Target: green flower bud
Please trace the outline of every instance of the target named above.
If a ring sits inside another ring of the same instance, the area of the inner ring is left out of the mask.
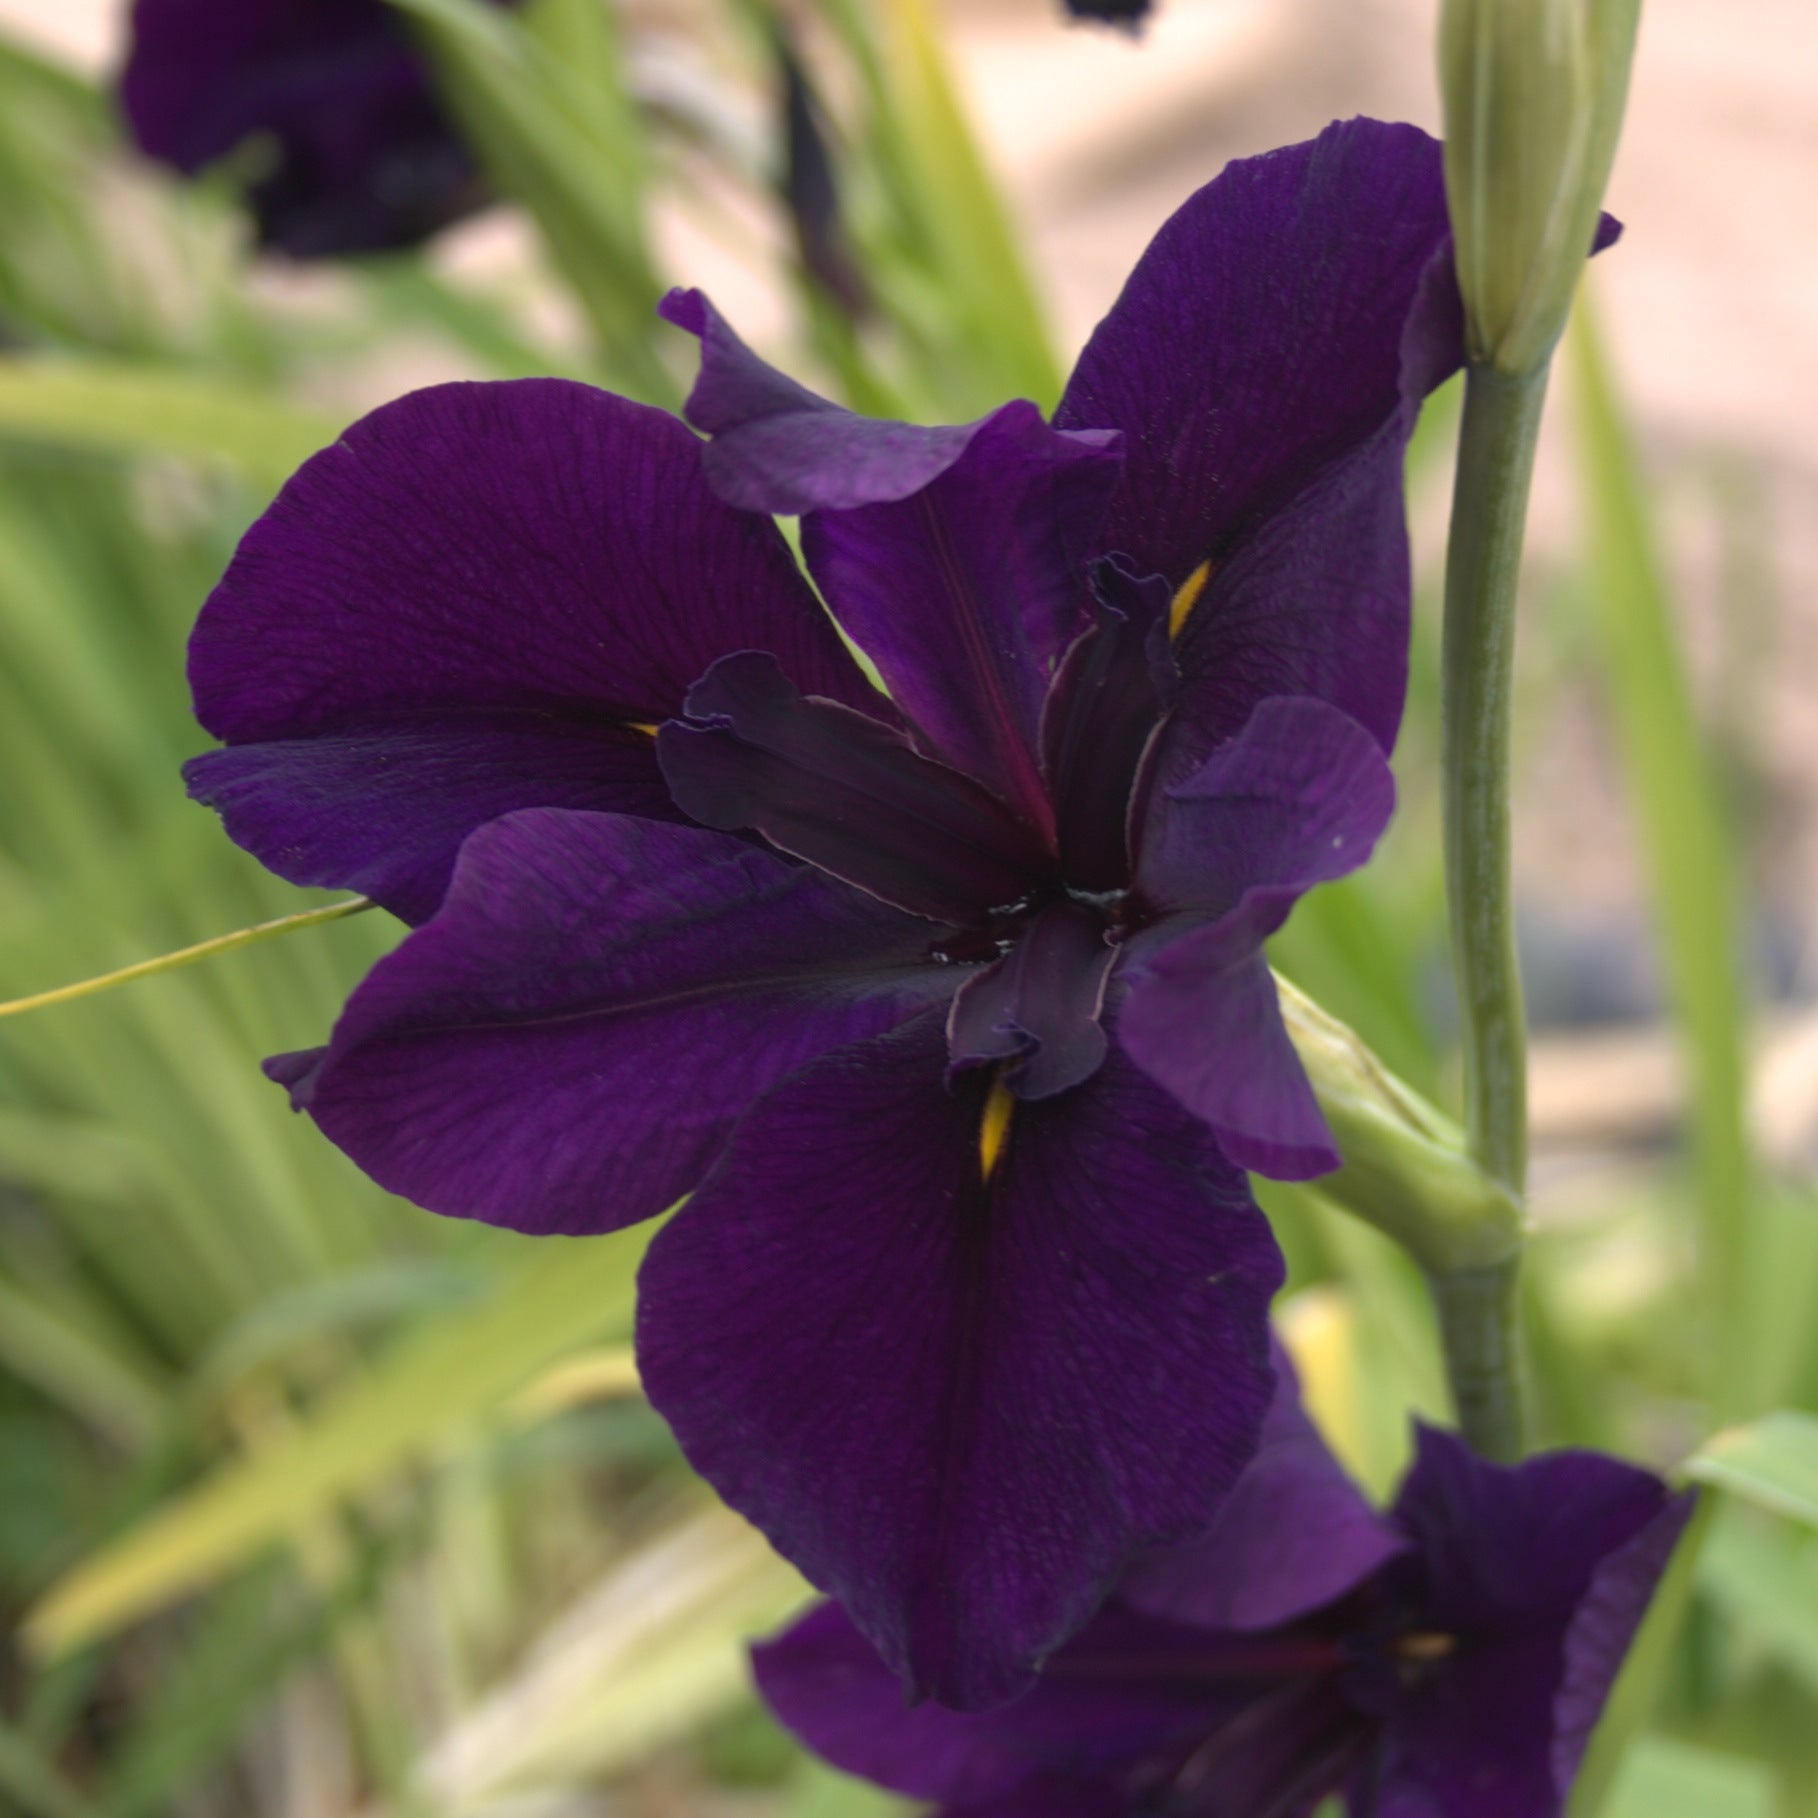
[[[1471,359],[1513,376],[1532,370],[1547,358],[1564,325],[1581,267],[1589,253],[1621,126],[1641,0],[1443,0],[1439,49],[1440,80],[1446,127],[1445,175]]]
[[[1526,1228],[1524,1213],[1509,1191],[1478,1168],[1466,1153],[1464,1135],[1448,1118],[1388,1071],[1355,1034],[1278,974],[1275,978],[1283,1021],[1341,1154],[1342,1166],[1314,1182],[1319,1192],[1397,1242],[1435,1276],[1484,1274],[1510,1265],[1520,1252]]]

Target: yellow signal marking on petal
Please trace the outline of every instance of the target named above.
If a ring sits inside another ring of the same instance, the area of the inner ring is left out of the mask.
[[[994,1074],[982,1115],[979,1140],[981,1174],[988,1181],[1000,1160],[1007,1141],[1015,1102],[1013,1097]]]
[[[1212,572],[1212,563],[1209,559],[1200,563],[1190,574],[1173,596],[1169,619],[1169,634],[1171,639],[1179,636],[1187,618],[1203,592]]]
[[[658,724],[647,722],[623,722],[627,729],[642,733],[654,739],[657,735],[659,730]]]
[[[1455,1636],[1443,1633],[1415,1632],[1399,1637],[1394,1650],[1400,1659],[1418,1663],[1425,1663],[1445,1659],[1455,1652],[1458,1644]]]

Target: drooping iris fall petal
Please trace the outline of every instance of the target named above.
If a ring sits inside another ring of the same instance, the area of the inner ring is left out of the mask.
[[[818,1054],[890,1028],[951,989],[925,961],[927,926],[725,835],[624,817],[529,809],[490,824],[467,840],[441,911],[368,975],[308,1072],[284,1071],[300,1106],[380,1184],[436,1209],[538,1234],[603,1232],[655,1215],[694,1188],[751,1102]]]
[[[804,1068],[745,1117],[720,1167],[652,1246],[640,1281],[639,1351],[646,1388],[699,1470],[848,1611],[911,1691],[967,1707],[999,1703],[1027,1686],[1031,1665],[1081,1624],[1133,1547],[1202,1526],[1251,1453],[1268,1398],[1262,1315],[1280,1279],[1279,1255],[1241,1180],[1202,1127],[1116,1055],[1071,1095],[1016,1107],[994,1152],[980,1073],[946,1087],[940,1019],[928,1018]]]
[[[762,646],[805,691],[855,704],[877,699],[800,576],[774,525],[721,503],[700,477],[701,444],[667,414],[564,380],[435,387],[380,408],[303,466],[248,535],[204,609],[190,645],[190,678],[199,718],[228,748],[198,761],[191,786],[224,811],[236,840],[293,881],[359,888],[413,921],[433,912],[462,837],[510,808],[546,805],[674,816],[646,728],[680,711],[689,686],[726,650]]]

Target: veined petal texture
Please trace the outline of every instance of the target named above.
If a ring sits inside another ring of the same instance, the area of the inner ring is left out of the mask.
[[[1228,734],[1265,693],[1312,694],[1346,710],[1387,746],[1396,732],[1405,686],[1409,582],[1400,463],[1417,402],[1462,360],[1462,321],[1450,259],[1439,144],[1416,128],[1360,119],[1333,125],[1313,141],[1234,163],[1180,208],[1156,236],[1080,359],[1055,418],[1060,426],[1122,429],[1127,462],[1102,541],[1188,593],[1193,603],[1177,647],[1190,684],[1210,692]]]
[[[1200,1528],[1251,1453],[1270,1392],[1265,1311],[1282,1266],[1262,1216],[1203,1128],[1114,1054],[1084,1086],[1050,1101],[1017,1104],[1006,1130],[986,1130],[987,1082],[975,1072],[946,1087],[941,1020],[929,1016],[803,1069],[743,1122],[721,1166],[651,1247],[640,1286],[639,1349],[647,1389],[699,1470],[814,1581],[838,1597],[911,1694],[975,1709],[1025,1690],[1034,1664],[1086,1620],[1132,1547]]]
[[[467,840],[442,910],[376,967],[350,1000],[327,1049],[300,1078],[294,1061],[283,1074],[298,1104],[379,1183],[433,1209],[542,1235],[605,1232],[661,1212],[697,1184],[752,1101],[820,1053],[883,1031],[953,991],[952,970],[926,963],[927,925],[724,834],[615,816],[528,809],[490,824]]]
[[[196,792],[221,806],[234,836],[284,876],[365,890],[414,921],[432,911],[462,836],[508,808],[550,805],[672,815],[646,729],[680,710],[687,688],[727,649],[768,649],[806,691],[858,704],[879,699],[843,647],[772,524],[722,504],[700,474],[701,443],[668,415],[566,380],[439,386],[380,408],[302,468],[252,529],[204,609],[191,643],[190,676],[199,719],[231,748],[194,771]],[[589,764],[589,727],[597,730],[597,764]]]

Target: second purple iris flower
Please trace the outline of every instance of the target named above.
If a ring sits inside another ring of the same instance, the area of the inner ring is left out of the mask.
[[[380,0],[133,0],[131,49],[121,76],[121,103],[128,125],[146,155],[191,176],[249,147],[262,148],[246,196],[262,247],[306,260],[412,246],[483,204],[488,192],[473,157],[434,91],[428,68],[403,15]]]
[[[1401,462],[1418,401],[1460,358],[1437,144],[1415,129],[1358,121],[1227,171],[1165,225],[1084,353],[1052,424],[1026,403],[954,429],[860,420],[761,364],[695,292],[664,306],[704,347],[688,428],[662,413],[564,381],[440,387],[385,406],[304,467],[251,532],[202,616],[191,655],[199,717],[226,745],[189,769],[236,839],[290,880],[364,890],[416,927],[355,993],[326,1047],[270,1064],[324,1131],[380,1182],[430,1208],[547,1235],[615,1230],[693,1196],[653,1244],[643,1275],[638,1347],[647,1388],[699,1470],[849,1612],[912,1693],[971,1708],[1007,1699],[1093,1610],[1133,1549],[1200,1531],[1253,1452],[1272,1386],[1265,1315],[1281,1262],[1241,1170],[1311,1176],[1337,1160],[1281,1021],[1261,949],[1300,891],[1362,863],[1391,812],[1390,749],[1404,696],[1409,589]],[[769,514],[797,515],[822,609]]]

